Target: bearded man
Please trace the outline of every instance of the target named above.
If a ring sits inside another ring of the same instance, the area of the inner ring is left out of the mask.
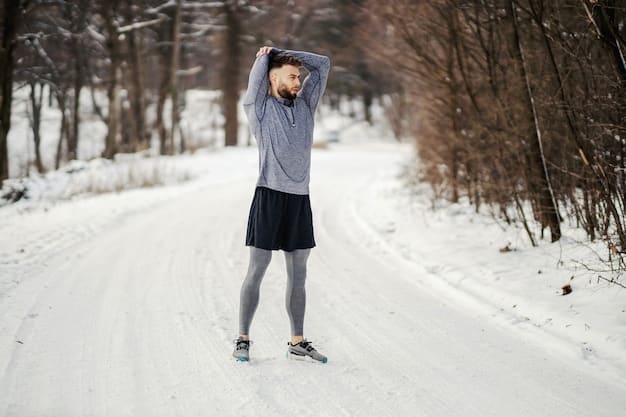
[[[248,270],[240,291],[239,336],[235,341],[234,357],[241,361],[249,361],[250,344],[249,329],[259,301],[260,286],[266,270],[271,260],[273,251],[284,250],[287,272],[286,306],[291,325],[291,339],[288,343],[288,356],[307,358],[326,363],[327,358],[318,352],[304,336],[303,327],[306,300],[305,283],[308,257],[315,244],[309,193],[310,165],[315,112],[326,86],[330,65],[329,57],[311,53],[285,50],[264,46],[259,49],[250,73],[248,87],[243,100],[244,108],[259,149],[259,175],[249,215],[246,239],[246,245],[250,247],[250,258]],[[309,72],[301,84],[301,66]]]

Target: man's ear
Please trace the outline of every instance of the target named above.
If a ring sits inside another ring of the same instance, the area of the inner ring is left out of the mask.
[[[278,75],[277,76],[277,71],[274,67],[274,69],[270,70],[269,74],[269,78],[271,82],[276,82]]]

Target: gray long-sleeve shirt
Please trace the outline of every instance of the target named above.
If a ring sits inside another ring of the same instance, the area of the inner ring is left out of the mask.
[[[294,100],[273,97],[269,91],[270,84],[268,75],[269,55],[262,55],[255,60],[250,73],[248,87],[243,100],[244,109],[259,149],[259,177],[256,186],[262,186],[279,191],[295,194],[305,195],[309,193],[311,149],[313,139],[314,117],[317,106],[326,86],[330,65],[329,57],[305,52],[284,50],[273,48],[272,54],[284,52],[300,60],[309,73]]]

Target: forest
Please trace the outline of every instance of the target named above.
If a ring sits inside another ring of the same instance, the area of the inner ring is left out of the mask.
[[[419,180],[430,183],[437,196],[454,202],[467,198],[477,209],[487,206],[508,223],[521,223],[533,245],[542,239],[560,240],[563,221],[584,229],[588,240],[605,240],[609,256],[623,257],[626,245],[626,4],[618,0],[387,0],[303,0],[213,1],[188,0],[3,0],[1,12],[0,89],[0,181],[16,175],[9,171],[8,135],[11,128],[12,98],[15,90],[27,91],[36,170],[43,173],[81,156],[76,153],[81,136],[81,93],[92,95],[91,111],[107,126],[102,157],[112,158],[119,152],[139,152],[151,147],[164,156],[189,150],[178,121],[189,89],[206,89],[220,91],[219,109],[223,116],[224,146],[238,145],[237,107],[256,48],[263,45],[321,52],[331,57],[333,67],[325,100],[332,105],[342,97],[361,100],[366,111],[377,98],[388,97],[386,111],[398,140],[414,141],[419,155]],[[39,149],[43,97],[55,103],[62,115],[54,166],[43,166]],[[99,93],[106,97],[106,106],[95,98]]]
[[[0,0],[0,416],[398,417],[626,417],[626,34],[626,0]],[[273,60],[276,50],[312,52]]]
[[[424,178],[453,201],[464,195],[477,207],[485,203],[495,207],[506,221],[521,220],[533,245],[549,229],[551,242],[561,238],[560,223],[567,218],[585,230],[589,239],[604,239],[612,254],[623,252],[626,247],[626,136],[626,116],[625,3],[616,1],[576,1],[510,0],[506,1],[452,1],[430,2],[392,1],[371,11],[374,21],[388,28],[383,45],[386,59],[402,72],[403,107],[401,119],[419,121],[406,127],[416,138],[421,159],[424,164]],[[419,117],[406,117],[412,112]]]

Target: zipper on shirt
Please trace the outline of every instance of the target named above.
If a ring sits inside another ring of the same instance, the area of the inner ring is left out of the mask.
[[[296,103],[294,99],[291,106],[286,106],[282,101],[278,101],[285,115],[290,122],[292,127],[296,127],[295,115],[295,111],[294,113]],[[284,107],[289,107],[291,114],[291,118],[290,118],[288,113],[285,111]]]
[[[293,102],[293,106],[290,107],[291,112],[292,116],[292,127],[294,127],[296,126],[295,119],[295,112],[294,114],[295,106],[295,99]]]

